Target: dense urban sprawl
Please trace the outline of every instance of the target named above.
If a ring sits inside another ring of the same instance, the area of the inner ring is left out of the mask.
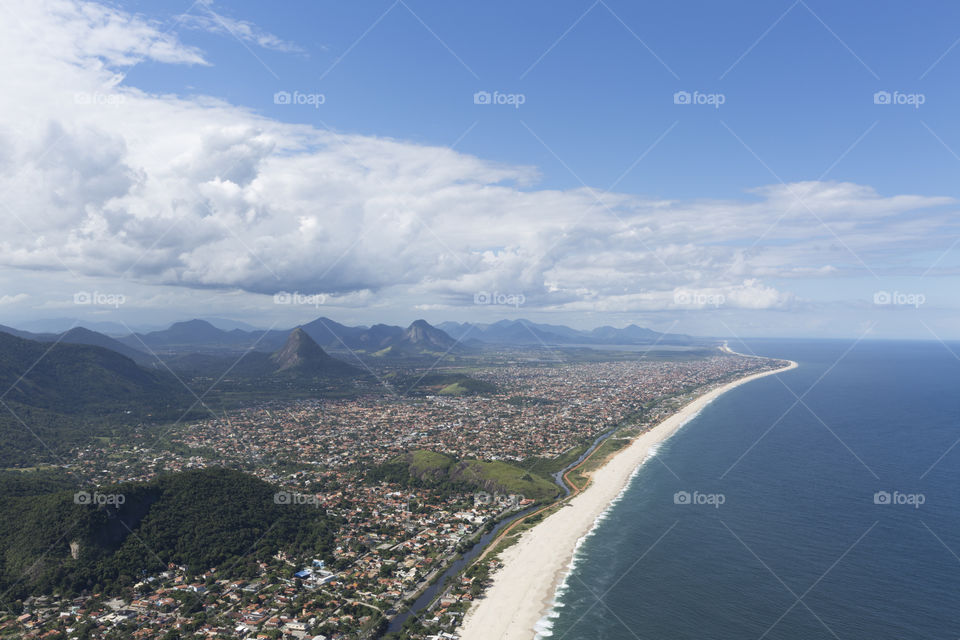
[[[278,556],[259,564],[259,575],[239,579],[219,574],[214,566],[197,575],[178,565],[146,577],[127,593],[93,594],[71,599],[47,596],[28,599],[0,625],[2,636],[31,638],[266,638],[333,640],[376,637],[391,616],[396,615],[497,521],[533,504],[530,498],[447,491],[371,479],[366,471],[415,451],[433,451],[458,459],[501,460],[523,466],[538,458],[554,458],[631,420],[641,430],[659,422],[675,405],[666,401],[776,363],[729,355],[716,355],[698,360],[644,360],[544,366],[501,366],[470,372],[472,378],[493,384],[498,391],[481,395],[419,395],[404,398],[392,393],[367,394],[356,398],[266,403],[177,426],[160,438],[154,430],[140,430],[130,441],[78,448],[68,468],[94,486],[149,480],[161,473],[216,466],[239,468],[278,487],[278,500],[306,501],[338,517],[340,525],[332,558]],[[449,638],[471,600],[481,594],[487,567],[455,578],[428,611],[417,614],[420,624],[410,637]]]

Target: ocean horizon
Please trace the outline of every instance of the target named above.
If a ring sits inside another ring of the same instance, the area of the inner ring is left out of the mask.
[[[814,638],[960,638],[960,619],[950,595],[960,590],[960,520],[954,488],[960,478],[960,448],[953,448],[958,438],[960,361],[950,346],[937,342],[810,340],[752,340],[729,345],[737,351],[798,361],[799,368],[740,386],[714,400],[672,437],[660,445],[580,543],[549,614],[537,624],[538,637],[554,640],[598,638],[772,638],[786,640]]]

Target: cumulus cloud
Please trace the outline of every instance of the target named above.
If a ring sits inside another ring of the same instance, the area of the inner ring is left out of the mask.
[[[951,222],[943,210],[952,200],[912,195],[885,196],[862,184],[813,182],[760,187],[737,200],[663,201],[628,194],[536,188],[537,171],[532,167],[502,165],[447,149],[374,136],[348,135],[275,121],[215,99],[149,94],[119,81],[126,66],[147,59],[165,63],[206,64],[202,54],[146,20],[90,2],[50,1],[46,10],[21,0],[11,9],[31,28],[0,21],[0,51],[11,63],[0,84],[0,192],[5,194],[0,222],[0,264],[10,267],[120,278],[143,284],[274,294],[281,291],[328,295],[347,304],[374,304],[385,297],[406,297],[412,305],[461,305],[482,290],[522,292],[528,307],[628,311],[678,308],[678,291],[744,309],[786,308],[793,298],[770,281],[855,273],[881,253],[929,250],[931,235]],[[712,308],[709,302],[684,308]]]

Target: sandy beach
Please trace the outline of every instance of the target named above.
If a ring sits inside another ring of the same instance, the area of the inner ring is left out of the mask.
[[[647,459],[652,447],[667,439],[713,400],[729,390],[758,378],[795,368],[797,364],[792,362],[787,366],[776,370],[749,375],[702,394],[647,432],[639,436],[627,447],[594,472],[588,488],[571,498],[565,506],[522,535],[519,541],[500,554],[504,566],[495,573],[491,587],[469,610],[458,633],[462,640],[531,640],[535,635],[535,626],[548,612],[558,586],[571,562],[577,542],[591,530],[597,519],[629,482],[635,471]]]

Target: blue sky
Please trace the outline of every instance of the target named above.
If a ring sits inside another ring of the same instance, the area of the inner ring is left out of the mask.
[[[4,80],[4,138],[12,143],[0,166],[0,187],[8,193],[0,310],[10,325],[58,316],[157,324],[194,316],[229,316],[265,326],[305,321],[321,313],[348,322],[530,318],[579,326],[638,324],[707,334],[960,338],[956,206],[960,151],[958,70],[960,66],[960,7],[949,3],[778,1],[725,3],[503,2],[106,2],[21,0],[6,6],[4,41],[17,72]],[[123,294],[124,305],[73,305],[77,291]],[[477,306],[473,299],[486,291],[523,296],[523,306]],[[273,295],[293,291],[323,303],[278,308]],[[519,104],[475,104],[478,90]],[[276,93],[285,92],[319,104],[277,104]]]
[[[737,196],[747,187],[769,183],[774,173],[787,182],[828,177],[881,186],[888,192],[917,192],[955,195],[959,162],[923,124],[954,149],[960,146],[955,110],[960,91],[954,79],[960,67],[960,52],[946,53],[960,36],[960,5],[927,2],[922,8],[900,2],[735,2],[635,3],[609,2],[447,3],[423,2],[285,2],[282,9],[254,1],[213,7],[226,16],[248,20],[304,50],[302,54],[252,49],[229,37],[179,29],[182,41],[202,47],[213,66],[185,68],[143,63],[131,72],[128,82],[153,91],[215,95],[281,120],[440,145],[456,144],[459,150],[497,161],[538,166],[545,176],[540,186],[561,188],[611,183],[676,122],[675,128],[620,185],[625,190],[672,198]],[[327,99],[321,110],[291,110],[271,103],[274,88],[322,92]],[[468,98],[478,89],[526,95],[521,109],[478,109]],[[727,102],[719,109],[681,109],[671,101],[676,90],[724,93]],[[923,108],[878,108],[871,96],[878,90],[924,93]],[[192,3],[122,3],[168,22],[172,8]],[[870,133],[836,165],[843,153],[870,129]],[[734,133],[763,160],[755,159]]]

